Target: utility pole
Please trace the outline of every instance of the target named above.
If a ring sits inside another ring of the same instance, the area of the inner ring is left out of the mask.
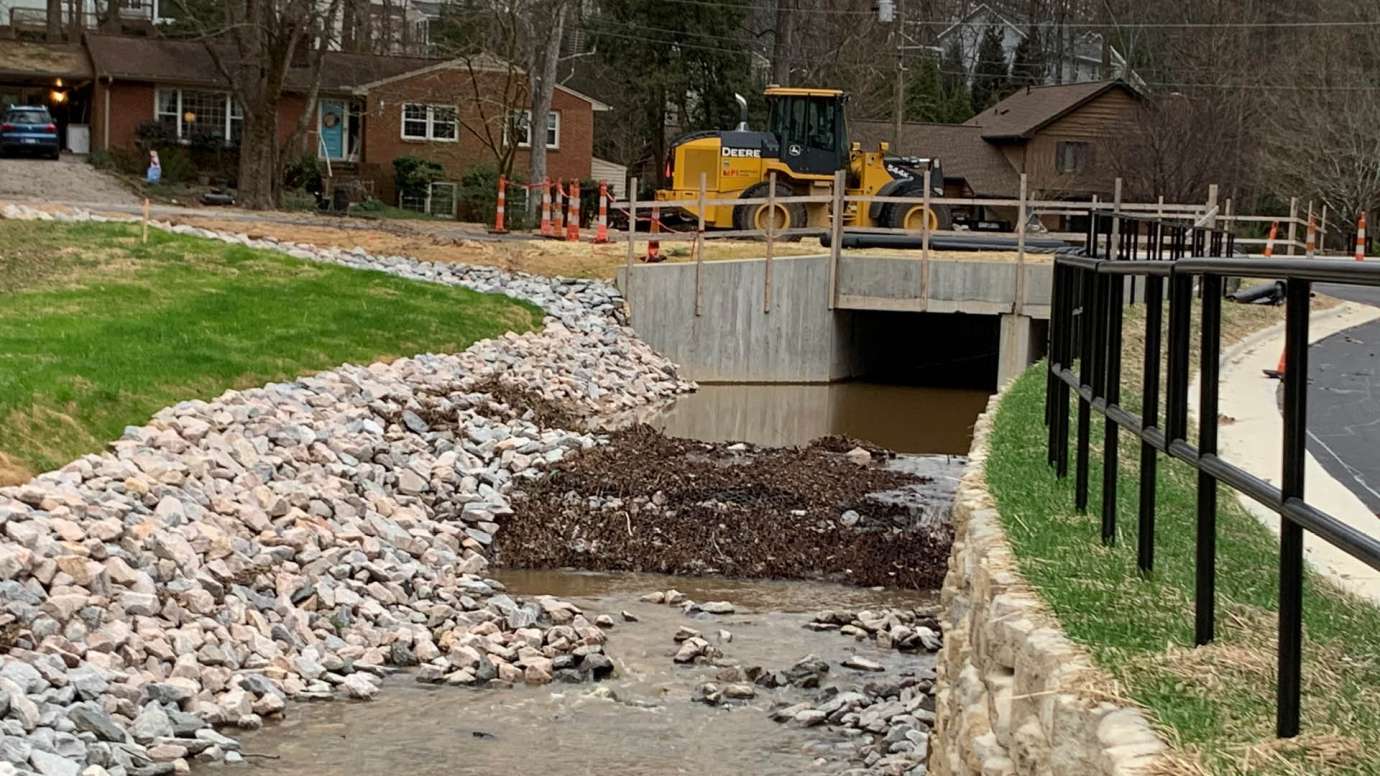
[[[904,31],[904,18],[902,0],[881,0],[878,5],[880,21],[894,23],[893,34],[896,50],[896,68],[894,90],[894,107],[892,141],[893,148],[900,148],[904,109],[905,94]],[[887,18],[893,13],[895,18]]]

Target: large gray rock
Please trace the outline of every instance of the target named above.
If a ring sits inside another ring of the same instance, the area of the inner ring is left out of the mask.
[[[118,743],[125,743],[129,737],[125,730],[118,725],[113,718],[94,703],[82,703],[72,706],[68,711],[68,717],[78,731],[89,732],[93,734],[100,740]]]

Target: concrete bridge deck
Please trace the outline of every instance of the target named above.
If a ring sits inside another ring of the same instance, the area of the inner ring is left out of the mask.
[[[960,341],[977,350],[987,349],[995,355],[994,384],[1020,371],[1038,355],[1050,306],[1052,263],[1048,256],[1029,257],[1022,268],[1013,253],[1010,260],[932,258],[925,262],[915,255],[842,255],[835,276],[836,298],[831,300],[831,261],[828,255],[781,258],[770,261],[770,280],[765,259],[639,265],[619,272],[618,283],[628,297],[634,329],[656,349],[679,363],[690,378],[706,382],[828,382],[868,373],[880,361],[940,352]],[[1017,283],[1018,271],[1024,271],[1024,284]]]

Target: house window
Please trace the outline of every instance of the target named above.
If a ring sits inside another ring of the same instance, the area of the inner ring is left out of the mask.
[[[180,140],[187,141],[196,136],[208,136],[232,144],[238,143],[242,132],[243,110],[230,94],[192,90],[160,88],[155,91],[155,120]]]
[[[1077,141],[1059,141],[1056,146],[1056,170],[1063,174],[1070,174],[1082,172],[1088,167],[1091,154],[1090,143]]]
[[[403,105],[402,124],[402,138],[411,140],[454,141],[458,138],[458,120],[456,108],[452,106],[430,105],[410,103]]]
[[[515,125],[517,129],[519,147],[527,148],[531,147],[531,128],[530,123],[531,111],[523,110],[515,118]],[[546,148],[554,150],[560,147],[560,113],[556,111],[548,112],[548,117],[546,137]]]

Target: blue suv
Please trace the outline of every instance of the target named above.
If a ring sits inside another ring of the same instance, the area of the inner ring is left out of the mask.
[[[59,158],[60,150],[57,126],[47,109],[41,106],[11,106],[0,119],[0,157],[18,153],[43,156],[54,159]]]

